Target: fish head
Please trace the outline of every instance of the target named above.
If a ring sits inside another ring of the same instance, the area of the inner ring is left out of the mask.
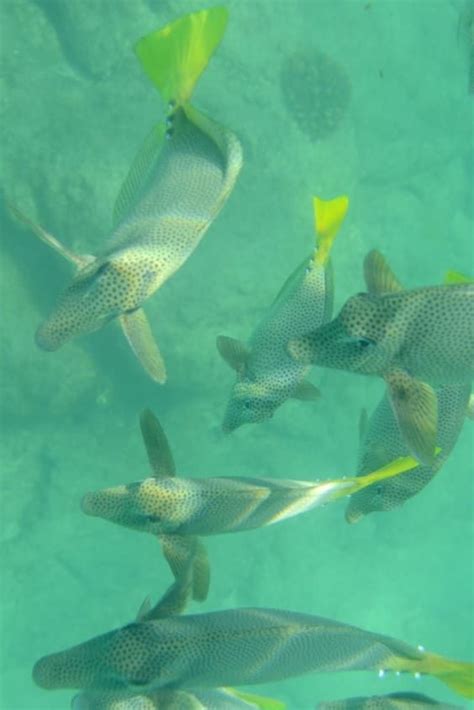
[[[100,329],[111,320],[123,314],[130,313],[139,308],[141,304],[155,289],[156,274],[147,261],[132,258],[128,250],[124,250],[107,259],[96,259],[78,272],[72,282],[60,297],[51,315],[41,324],[36,333],[36,341],[39,347],[48,351],[54,351],[73,338]]]
[[[231,396],[226,409],[222,426],[224,432],[229,433],[245,424],[260,423],[271,418],[279,405],[284,400],[277,396],[277,391],[275,387],[266,382],[262,382],[253,381],[247,378],[243,378],[235,383]]]
[[[421,467],[417,467],[402,476],[381,480],[355,493],[350,497],[345,514],[346,521],[351,524],[358,522],[364,517],[373,512],[386,512],[394,509],[402,505],[410,495],[409,491],[413,484],[413,480],[417,478]],[[393,449],[393,446],[386,447],[382,441],[371,440],[366,445],[359,460],[359,471],[365,474],[383,467],[398,457],[399,453],[404,453]]]
[[[316,364],[320,366],[367,374],[380,374],[390,361],[392,351],[390,338],[389,323],[382,299],[367,293],[362,293],[349,298],[335,319],[302,338],[290,342],[289,353],[300,362]]]
[[[173,533],[192,511],[191,506],[191,496],[187,493],[185,480],[173,478],[149,478],[141,481],[88,493],[83,498],[81,502],[82,511],[88,515],[99,517],[122,526],[156,535]]]
[[[37,685],[46,689],[55,689],[68,688],[98,690],[135,690],[144,693],[154,680],[159,683],[160,669],[164,663],[159,662],[166,652],[166,645],[157,644],[157,638],[152,625],[145,623],[133,623],[124,627],[99,636],[64,651],[41,658],[35,665],[33,671],[33,678]]]

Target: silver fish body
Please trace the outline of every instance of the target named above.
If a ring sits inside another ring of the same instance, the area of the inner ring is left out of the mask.
[[[36,340],[43,349],[55,350],[72,337],[96,330],[117,316],[132,313],[176,272],[194,250],[222,206],[236,179],[241,166],[241,149],[237,137],[189,106],[175,110],[173,121],[173,131],[166,140],[163,127],[156,127],[144,147],[148,164],[134,180],[132,174],[119,199],[120,219],[105,249],[82,268],[60,298],[52,314],[37,330]]]
[[[429,655],[397,640],[319,617],[280,610],[246,608],[202,614],[176,617],[143,623],[133,623],[95,638],[65,651],[47,656],[38,661],[33,672],[34,681],[43,688],[71,688],[101,690],[125,690],[146,693],[158,689],[192,689],[265,683],[311,672],[333,672],[342,670],[405,669],[424,661]]]
[[[287,349],[288,342],[319,326],[330,318],[333,298],[332,280],[326,266],[315,264],[309,256],[293,276],[252,335],[248,344],[248,355],[233,387],[224,417],[223,428],[229,432],[246,423],[257,423],[271,418],[278,407],[282,405],[287,399],[297,395],[297,389],[310,370],[310,366],[299,363],[289,356]]]
[[[344,487],[344,481],[330,481],[324,483],[244,477],[200,478],[185,479],[184,478],[149,478],[142,481],[86,494],[82,501],[82,510],[87,514],[101,517],[121,525],[152,534],[191,535],[208,535],[241,531],[266,526],[299,514],[328,501],[335,490]]]
[[[400,506],[423,489],[432,479],[446,461],[455,445],[465,420],[470,397],[471,386],[468,382],[460,385],[446,385],[437,388],[439,422],[437,444],[441,451],[431,465],[420,465],[404,475],[381,481],[370,487],[357,492],[352,495],[346,509],[346,518],[348,522],[356,522],[371,512],[388,511]],[[399,427],[387,394],[385,394],[369,420],[367,430],[360,445],[357,475],[361,476],[384,465],[397,458],[408,454],[408,448]]]
[[[297,342],[292,342],[291,349],[295,356],[319,365],[369,375],[383,375],[390,369],[399,368],[432,384],[458,383],[472,380],[474,373],[474,284],[457,284],[448,286],[435,286],[378,295],[370,294],[359,294],[349,299],[335,319]]]
[[[423,694],[407,692],[399,692],[386,695],[380,695],[369,697],[360,697],[327,702],[322,702],[317,705],[317,710],[431,710],[462,710],[458,706],[436,701]]]

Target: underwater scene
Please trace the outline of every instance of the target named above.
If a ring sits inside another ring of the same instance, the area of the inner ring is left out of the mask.
[[[468,0],[231,0],[212,6],[193,0],[0,0],[1,106],[1,429],[0,710],[292,710],[474,708],[474,397],[470,390],[474,374],[474,1]]]

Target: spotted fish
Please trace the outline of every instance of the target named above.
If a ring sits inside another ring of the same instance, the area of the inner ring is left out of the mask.
[[[473,402],[470,396],[471,386],[468,382],[458,385],[446,385],[435,388],[437,400],[439,425],[437,443],[441,451],[431,464],[417,466],[402,477],[398,477],[381,481],[375,485],[354,494],[347,505],[346,520],[351,523],[357,522],[363,517],[373,512],[388,511],[400,506],[423,489],[433,478],[448,458],[457,440],[466,417],[470,415]],[[358,475],[362,475],[397,458],[408,454],[408,450],[401,433],[387,395],[385,394],[361,433],[361,440],[358,467]]]
[[[354,523],[371,512],[388,511],[400,506],[407,500],[422,490],[440,469],[449,456],[457,440],[466,417],[469,417],[474,400],[471,394],[471,383],[458,384],[435,387],[439,423],[438,428],[437,444],[441,450],[432,465],[419,465],[404,476],[383,481],[371,487],[355,493],[351,498],[346,509],[346,521]],[[361,442],[359,452],[358,475],[363,475],[401,456],[405,456],[409,453],[392,408],[386,393],[374,412],[367,422],[365,411],[361,417],[360,428]],[[446,283],[455,283],[466,282],[467,278],[449,271],[445,278]]]
[[[72,704],[72,710],[285,710],[285,705],[274,699],[247,693],[243,693],[230,689],[218,689],[193,692],[177,690],[162,690],[147,694],[131,695],[127,692],[104,692],[84,691],[75,697]]]
[[[15,214],[28,223],[41,238],[78,268],[76,276],[60,297],[53,312],[40,326],[36,334],[37,345],[46,350],[55,350],[74,337],[97,330],[111,320],[118,318],[125,335],[140,362],[152,378],[161,383],[166,380],[165,366],[142,307],[143,303],[180,268],[194,250],[232,191],[242,164],[241,146],[235,135],[204,115],[188,102],[194,87],[225,31],[228,10],[220,6],[188,15],[141,39],[135,49],[143,68],[169,107],[167,121],[154,127],[136,158],[116,201],[113,231],[104,249],[95,256],[74,254],[39,226],[33,225],[14,207]]]
[[[313,198],[316,238],[316,248],[290,276],[262,321],[251,336],[248,344],[223,335],[217,337],[217,347],[224,360],[235,370],[237,379],[233,387],[224,418],[223,430],[229,432],[246,423],[259,423],[272,417],[277,408],[289,398],[308,400],[317,398],[319,392],[306,378],[310,368],[294,361],[286,352],[289,340],[319,326],[331,317],[333,295],[331,271],[329,259],[333,241],[348,209],[348,199],[344,196],[329,201]]]
[[[431,710],[461,710],[460,706],[457,706],[436,701],[423,694],[408,692],[397,692],[386,695],[381,695],[369,697],[360,697],[329,702],[322,702],[317,705],[317,710]]]
[[[196,615],[176,616],[156,621],[136,622],[96,637],[69,649],[41,658],[34,667],[33,679],[41,687],[47,689],[119,690],[147,694],[159,689],[178,690],[212,688],[266,683],[314,672],[336,672],[353,670],[405,672],[436,677],[457,693],[470,698],[474,698],[474,664],[451,660],[391,638],[320,617],[282,610],[243,608]]]
[[[464,283],[403,290],[380,254],[374,251],[365,259],[365,274],[368,291],[351,297],[334,320],[320,328],[290,343],[289,350],[297,360],[368,375],[377,375],[384,378],[388,386],[390,402],[408,449],[424,464],[433,464],[435,452],[438,420],[436,394],[432,385],[469,383],[474,375],[474,284]]]
[[[168,539],[179,549],[189,550],[188,554],[183,555],[185,562],[195,553],[198,544],[196,536],[238,532],[270,525],[347,496],[393,476],[404,474],[418,464],[414,458],[403,457],[363,476],[315,482],[243,477],[178,478],[173,475],[166,475],[166,471],[174,471],[174,466],[153,467],[160,474],[145,480],[88,493],[82,499],[82,510],[89,515],[100,517],[126,527],[160,536],[162,541]],[[146,411],[141,417],[147,419],[160,434],[154,437],[157,442],[150,460],[157,459],[156,451],[166,450],[167,444],[161,428],[151,413]],[[199,542],[202,554],[198,556],[198,579],[208,579],[209,575],[203,548]],[[170,560],[172,570],[177,565]],[[152,438],[146,434],[145,440]],[[203,575],[203,566],[207,573]]]

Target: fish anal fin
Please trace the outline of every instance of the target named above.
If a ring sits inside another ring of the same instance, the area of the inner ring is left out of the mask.
[[[307,380],[303,380],[296,386],[291,395],[291,398],[303,401],[314,401],[320,398],[321,396],[320,390],[313,384]]]
[[[242,373],[244,370],[250,353],[246,345],[242,342],[236,339],[227,336],[219,335],[216,340],[217,349],[220,355],[229,366],[238,373]]]
[[[388,373],[385,377],[389,390],[391,404],[402,435],[409,449],[418,460],[427,465],[432,464],[435,456],[437,434],[438,406],[436,393],[430,385],[413,378],[407,373],[397,369]]]
[[[396,277],[382,254],[376,250],[372,250],[366,256],[364,260],[364,277],[368,292],[375,295],[386,293],[395,293],[403,290],[402,286]]]
[[[176,471],[174,462],[167,438],[157,418],[149,409],[144,409],[140,415],[140,427],[148,458],[153,474],[157,478],[170,477],[175,476]]]
[[[90,264],[95,260],[94,256],[86,254],[82,255],[74,252],[66,247],[57,239],[38,224],[34,222],[29,218],[16,206],[10,202],[6,202],[11,213],[20,221],[25,225],[30,228],[33,233],[42,241],[57,253],[72,264],[79,270]]]
[[[317,250],[314,259],[315,263],[321,265],[325,265],[328,261],[333,242],[345,217],[349,204],[348,196],[343,195],[330,200],[324,200],[316,196],[313,199],[314,221],[316,234]]]
[[[152,379],[160,384],[166,383],[166,372],[165,365],[157,344],[153,336],[150,326],[143,309],[139,308],[130,313],[126,313],[119,316],[120,325],[129,344],[137,358],[147,373]]]

